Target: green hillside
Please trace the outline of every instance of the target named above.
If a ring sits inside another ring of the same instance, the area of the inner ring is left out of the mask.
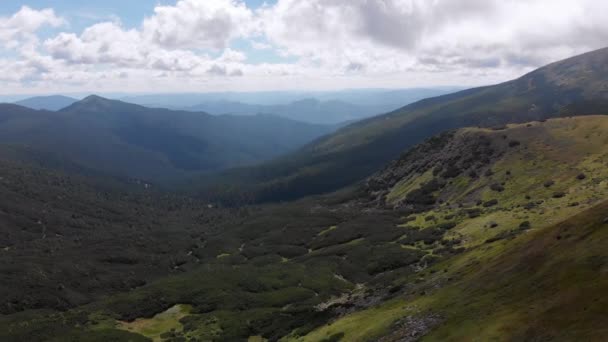
[[[420,101],[388,114],[357,122],[310,144],[295,153],[255,167],[233,170],[223,173],[221,177],[199,181],[202,195],[230,201],[246,200],[253,201],[281,201],[335,190],[367,177],[406,149],[434,135],[450,129],[473,126],[496,127],[507,124],[574,115],[586,115],[608,112],[608,49],[602,49],[546,66],[512,81],[492,86],[472,89]],[[225,184],[236,185],[232,191],[226,191]],[[219,182],[223,182],[222,187],[214,186]]]
[[[22,144],[39,151],[101,173],[128,178],[137,178],[156,182],[172,180],[212,171],[264,161],[295,149],[320,136],[332,131],[334,127],[302,123],[273,116],[216,116],[200,113],[149,108],[94,96],[90,96],[57,112],[37,111],[9,104],[0,104],[0,143]]]
[[[499,129],[466,128],[431,137],[367,179],[357,188],[286,204],[220,209],[192,199],[169,197],[146,190],[123,195],[89,185],[83,180],[20,165],[7,161],[3,165],[2,198],[24,199],[0,203],[1,219],[20,223],[21,229],[4,230],[2,274],[11,297],[0,316],[0,339],[12,341],[50,340],[101,341],[109,340],[204,341],[341,341],[480,340],[518,341],[525,340],[601,341],[606,332],[606,265],[606,216],[608,192],[608,116],[584,116],[510,125]],[[62,196],[62,190],[73,193],[69,201],[51,200]],[[29,187],[10,186],[19,180]]]

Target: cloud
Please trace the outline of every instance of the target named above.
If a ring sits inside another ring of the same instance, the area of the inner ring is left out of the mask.
[[[0,60],[0,71],[13,70],[12,76],[4,76],[4,83],[27,80],[29,85],[45,86],[50,83],[124,87],[126,80],[130,87],[156,87],[199,90],[201,85],[257,89],[284,89],[288,87],[396,87],[442,85],[475,85],[506,80],[549,62],[604,46],[608,41],[608,22],[603,17],[608,11],[608,2],[591,0],[280,0],[257,9],[248,8],[242,0],[180,0],[170,6],[156,6],[152,14],[134,27],[126,28],[119,19],[105,19],[78,32],[64,31],[38,44],[37,32],[44,27],[59,27],[66,22],[50,9],[36,10],[25,7],[10,17],[0,17],[0,39],[6,47],[17,50],[18,58]],[[239,82],[231,82],[229,77],[239,77]]]
[[[109,63],[119,65],[130,65],[140,62],[143,58],[144,51],[141,51],[140,36],[138,32],[134,30],[123,30],[118,24],[111,22],[107,22],[94,25],[88,28],[79,36],[72,33],[61,33],[57,37],[47,40],[44,45],[51,55],[58,59],[64,60],[73,64],[80,63],[84,64],[105,63]]]
[[[144,38],[162,47],[169,48],[192,48],[197,49],[204,48],[220,50],[227,48],[230,41],[234,38],[248,36],[252,32],[253,18],[253,13],[242,1],[228,0],[214,0],[210,1],[190,0],[182,0],[177,2],[175,6],[157,6],[154,11],[154,15],[144,20],[142,34]]]
[[[64,20],[56,15],[52,9],[34,10],[27,6],[23,6],[20,10],[10,17],[0,17],[0,42],[3,42],[6,47],[16,47],[25,40],[28,44],[36,41],[35,33],[41,28],[45,26],[58,27],[65,24]]]
[[[367,72],[400,71],[416,68],[435,68],[443,70],[456,68],[531,67],[579,52],[601,47],[608,42],[608,22],[600,18],[608,9],[608,4],[600,1],[582,0],[573,2],[568,0],[432,0],[311,0],[307,1],[281,0],[275,5],[260,11],[262,26],[268,40],[292,55],[306,58],[333,67],[341,67],[351,71],[353,65],[364,66]]]

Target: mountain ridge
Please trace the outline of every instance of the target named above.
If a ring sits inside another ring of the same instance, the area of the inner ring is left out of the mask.
[[[207,114],[146,107],[92,95],[56,112],[37,111],[14,105],[5,105],[0,117],[5,124],[0,130],[0,142],[26,144],[44,151],[65,157],[88,168],[123,177],[146,179],[150,181],[166,181],[197,173],[216,170],[230,166],[252,163],[284,153],[334,129],[330,126],[314,125],[271,116],[238,117],[234,116],[214,116]]]
[[[208,183],[215,182],[232,183],[237,182],[254,201],[279,201],[332,191],[361,180],[385,163],[396,157],[405,149],[429,137],[447,130],[470,126],[494,127],[510,123],[523,122],[572,115],[585,115],[608,112],[608,84],[605,80],[608,75],[608,47],[550,64],[514,80],[491,86],[480,87],[422,100],[390,113],[356,122],[318,140],[287,156],[256,166],[238,170],[229,170],[213,180],[199,180],[200,194],[210,191]],[[318,183],[324,186],[313,186]]]

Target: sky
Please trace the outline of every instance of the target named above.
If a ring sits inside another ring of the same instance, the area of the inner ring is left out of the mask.
[[[408,88],[442,86],[473,86],[497,83],[514,78],[548,63],[581,53],[608,46],[608,1],[588,0],[231,0],[106,0],[102,1],[52,0],[11,1],[0,1],[0,89],[2,94],[45,94],[79,92],[110,92],[143,93],[294,90],[331,90],[355,88]]]

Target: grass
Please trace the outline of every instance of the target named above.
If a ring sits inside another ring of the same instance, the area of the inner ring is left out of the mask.
[[[153,317],[148,319],[144,318],[137,319],[131,322],[118,322],[118,328],[124,330],[137,333],[152,339],[154,341],[161,341],[161,334],[172,331],[182,331],[183,327],[179,320],[191,314],[192,306],[182,304],[178,304]]]
[[[603,295],[608,289],[608,278],[601,275],[608,270],[608,257],[604,249],[608,241],[608,228],[602,223],[608,209],[608,202],[604,202],[563,222],[540,229],[512,240],[499,242],[491,246],[483,246],[436,265],[424,273],[427,277],[425,283],[419,286],[431,291],[425,296],[412,296],[396,299],[376,307],[349,315],[294,341],[318,341],[337,333],[344,333],[347,341],[367,341],[387,333],[396,321],[414,313],[437,312],[444,317],[445,323],[425,337],[423,341],[510,341],[536,339],[540,338],[561,341],[581,339],[588,341],[602,341],[608,332],[606,319],[608,299]],[[433,291],[432,286],[441,283],[445,284],[439,289]],[[454,280],[446,283],[448,277]]]

